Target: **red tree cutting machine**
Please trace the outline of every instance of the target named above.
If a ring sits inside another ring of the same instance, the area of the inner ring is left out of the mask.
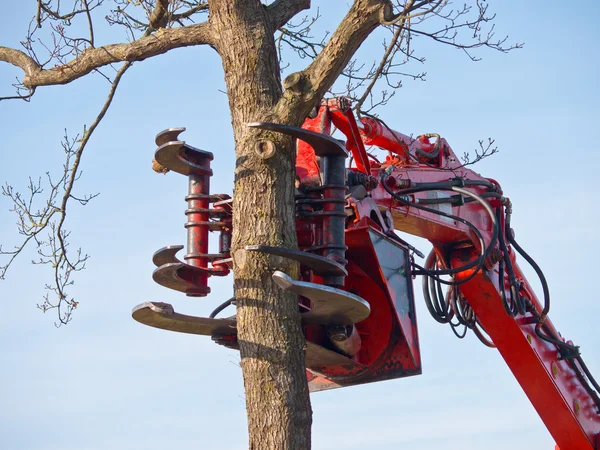
[[[316,113],[300,128],[268,123],[254,123],[249,126],[283,133],[298,138],[297,167],[296,224],[299,250],[255,245],[245,249],[298,260],[302,274],[298,281],[279,271],[272,274],[280,288],[297,293],[306,341],[306,370],[311,392],[420,374],[421,363],[412,279],[421,275],[425,304],[436,321],[449,324],[460,338],[470,329],[485,345],[497,348],[562,450],[600,450],[600,389],[582,359],[578,347],[561,338],[548,317],[550,296],[545,278],[535,261],[517,244],[510,227],[511,203],[495,180],[482,177],[462,164],[444,138],[433,134],[412,138],[390,129],[384,122],[372,116],[356,120],[346,99],[325,100]],[[231,200],[227,195],[211,195],[209,187],[211,153],[191,147],[177,138],[184,129],[172,129],[158,134],[155,160],[168,169],[189,176],[187,221],[188,243],[183,262],[175,256],[184,246],[164,247],[153,256],[155,282],[195,297],[209,294],[208,277],[226,275],[230,272]],[[179,315],[166,303],[145,303],[135,308],[132,317],[143,324],[173,331],[211,336],[216,342],[236,349],[237,341],[235,319],[214,317],[233,301],[227,301],[207,318]],[[434,247],[422,266],[415,261],[415,256],[425,256],[395,234],[395,229],[428,239]],[[539,301],[515,260],[517,251],[538,273],[543,289],[543,301]],[[208,253],[208,232],[219,232],[219,253]],[[366,146],[375,146],[389,153],[384,163],[366,152]],[[347,137],[345,144],[330,136],[333,125]],[[353,162],[348,169],[346,162],[350,153]]]

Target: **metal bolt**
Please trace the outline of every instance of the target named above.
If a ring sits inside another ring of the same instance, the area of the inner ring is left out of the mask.
[[[559,369],[556,363],[554,361],[551,366],[552,368],[552,373],[554,378],[558,377]]]

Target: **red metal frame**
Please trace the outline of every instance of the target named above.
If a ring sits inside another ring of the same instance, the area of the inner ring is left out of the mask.
[[[459,286],[461,291],[557,443],[561,450],[600,450],[600,417],[597,406],[578,378],[571,364],[561,357],[559,350],[554,344],[542,340],[535,332],[536,319],[530,312],[514,317],[508,316],[502,305],[501,288],[509,295],[508,277],[505,273],[505,286],[498,286],[498,262],[480,271],[471,280]],[[469,180],[489,181],[497,185],[494,180],[484,178],[461,164],[444,138],[439,140],[440,153],[429,160],[414,157],[416,148],[431,154],[434,146],[425,136],[414,139],[389,129],[381,122],[371,118],[362,119],[359,131],[348,105],[335,100],[323,103],[317,116],[320,125],[319,130],[329,130],[332,123],[347,136],[346,145],[354,157],[356,171],[377,176],[386,168],[391,171],[386,183],[392,188],[404,183],[442,182],[457,177]],[[449,256],[451,267],[458,268],[476,259],[480,248],[479,242],[466,225],[435,214],[406,206],[394,198],[381,185],[370,193],[377,208],[390,211],[395,229],[428,239],[433,244],[435,251]],[[451,213],[469,221],[477,227],[487,245],[492,237],[492,221],[479,204],[470,203],[451,208]],[[515,275],[521,283],[521,293],[531,301],[538,313],[542,312],[542,306],[516,263],[515,257],[512,253]],[[375,145],[391,153],[384,163],[368,162],[364,145]],[[362,244],[352,238],[352,231],[348,230],[347,239],[350,254]],[[351,270],[346,288],[358,286],[366,281],[355,282],[356,273]],[[428,196],[423,191],[410,195],[412,203]],[[306,165],[307,158],[303,147],[299,147],[299,162]],[[472,270],[459,273],[456,280],[472,275]],[[370,302],[377,301],[374,295],[360,292]],[[377,316],[374,321],[384,324],[390,319]],[[545,326],[555,331],[551,321],[546,317]],[[484,188],[470,187],[471,192],[482,193]],[[401,323],[402,330],[411,329],[411,323]],[[502,207],[498,200],[488,202],[494,207]],[[464,243],[461,249],[455,249],[456,243]],[[376,345],[369,340],[362,345]],[[379,307],[374,306],[372,311],[378,311]],[[393,314],[387,311],[381,314]]]
[[[452,299],[467,302],[562,450],[600,450],[600,418],[597,399],[582,374],[581,361],[572,355],[559,353],[577,349],[558,340],[550,341],[537,328],[544,327],[549,336],[559,336],[517,264],[512,248],[496,238],[500,235],[518,248],[508,228],[509,214],[503,214],[509,204],[497,182],[462,166],[446,140],[435,134],[410,137],[390,129],[382,121],[369,117],[356,121],[347,100],[335,99],[323,102],[313,118],[307,119],[302,129],[261,122],[249,125],[298,137],[297,168],[296,225],[299,251],[258,245],[245,247],[247,251],[258,251],[294,259],[300,263],[300,281],[280,272],[272,276],[281,288],[297,292],[306,340],[306,364],[309,387],[314,391],[421,374],[421,361],[412,287],[412,248],[394,233],[395,229],[428,239],[435,249],[429,260],[453,272]],[[174,256],[183,246],[164,247],[153,256],[157,268],[152,276],[160,284],[196,297],[209,293],[207,277],[226,275],[229,271],[232,209],[228,197],[209,194],[210,161],[212,154],[189,146],[177,138],[183,129],[169,129],[157,136],[156,160],[165,167],[189,177],[188,250],[184,263]],[[209,335],[217,342],[236,349],[237,343],[236,319],[201,318],[177,314],[169,304],[147,303],[134,308],[133,318],[153,327],[194,334]],[[219,254],[208,254],[208,231],[219,231]],[[390,153],[382,163],[367,153],[365,146],[374,145]],[[329,136],[334,126],[346,135],[346,148]],[[521,311],[512,311],[504,299],[517,297]],[[347,149],[352,155],[354,166],[346,171],[344,164]],[[421,269],[421,274],[434,280],[431,268]],[[510,276],[500,263],[513,267]],[[452,198],[447,192],[457,189],[459,194]],[[428,211],[418,208],[419,204],[431,205]]]

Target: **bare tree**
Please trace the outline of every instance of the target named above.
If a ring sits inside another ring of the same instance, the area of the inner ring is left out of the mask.
[[[70,251],[66,226],[68,206],[88,203],[96,194],[76,198],[73,188],[80,175],[80,166],[86,145],[109,108],[123,75],[135,63],[180,47],[209,45],[219,54],[222,62],[232,120],[236,157],[232,252],[238,331],[245,388],[251,449],[310,449],[312,415],[304,369],[304,339],[297,310],[297,296],[281,291],[273,282],[264,256],[242,250],[250,243],[295,248],[297,239],[294,227],[294,185],[295,143],[288,137],[247,127],[248,122],[267,121],[299,126],[328,92],[353,99],[358,114],[368,113],[391,98],[403,78],[424,79],[425,73],[411,69],[425,60],[417,54],[415,38],[425,38],[460,49],[475,61],[475,48],[487,47],[504,52],[520,46],[495,37],[493,19],[484,0],[473,0],[454,8],[450,0],[354,0],[333,33],[318,37],[312,35],[319,13],[304,17],[300,14],[311,7],[311,0],[210,0],[206,2],[183,0],[73,0],[69,1],[39,0],[21,49],[0,47],[0,59],[21,68],[23,76],[15,85],[16,93],[0,98],[29,100],[41,86],[64,84],[94,73],[110,82],[107,100],[93,123],[78,135],[63,139],[66,158],[61,174],[30,181],[28,195],[19,193],[6,183],[1,192],[12,200],[18,219],[18,231],[25,237],[20,246],[0,250],[7,260],[0,269],[0,277],[4,277],[13,260],[33,241],[41,258],[36,262],[52,266],[54,281],[40,307],[44,311],[57,308],[60,323],[67,323],[78,303],[66,293],[74,272],[84,269],[87,257],[81,250]],[[352,59],[363,42],[376,30],[383,42],[382,53],[377,61],[359,61]],[[123,33],[122,43],[100,43],[102,19]],[[304,69],[281,79],[287,63],[292,57],[308,61]],[[299,274],[296,264],[283,260],[278,268],[293,276]],[[271,141],[276,151],[265,153],[258,150],[262,141]],[[47,197],[40,208],[35,206],[44,186]]]

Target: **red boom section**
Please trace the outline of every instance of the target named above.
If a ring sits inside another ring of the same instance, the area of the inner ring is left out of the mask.
[[[588,380],[576,347],[568,344],[560,346],[549,341],[548,336],[559,336],[539,301],[518,266],[511,245],[498,245],[498,238],[507,237],[513,231],[505,229],[504,214],[509,201],[504,197],[498,184],[462,166],[447,142],[436,135],[423,135],[415,139],[397,132],[375,118],[362,119],[357,127],[346,105],[336,100],[325,102],[320,109],[317,120],[320,130],[328,129],[332,123],[348,137],[346,145],[356,161],[356,171],[381,179],[379,186],[371,192],[371,196],[381,210],[386,209],[391,213],[396,229],[428,239],[433,244],[438,263],[442,269],[455,269],[453,280],[461,298],[477,317],[477,322],[489,336],[562,450],[600,450],[600,421],[598,398]],[[390,152],[385,162],[373,161],[369,172],[365,159],[364,144],[377,146]],[[511,296],[511,288],[518,290],[516,302],[522,302],[521,311],[509,314],[506,309],[506,299]],[[480,201],[464,202],[469,193],[479,195]],[[475,264],[484,254],[486,264]],[[460,187],[458,196],[449,186]],[[504,265],[508,258],[512,274]],[[438,139],[432,144],[428,139],[434,136]],[[574,349],[576,355],[564,354]],[[358,126],[361,137],[356,136]]]
[[[508,274],[504,273],[504,286],[499,286],[499,266],[497,261],[486,269],[480,270],[468,281],[460,285],[459,289],[518,381],[559,446],[563,450],[599,450],[597,440],[600,433],[600,418],[597,405],[580,380],[582,370],[577,374],[573,366],[577,361],[568,362],[560,353],[557,346],[540,338],[534,329],[544,309],[517,265],[513,263],[514,276],[520,283],[520,291],[531,303],[537,315],[530,312],[512,317],[504,310],[500,289],[505,289],[505,298],[510,295]],[[426,238],[433,243],[436,254],[445,255],[452,268],[459,268],[470,262],[474,262],[481,250],[479,241],[467,226],[450,218],[408,206],[394,198],[381,186],[371,194],[377,204],[386,207],[391,211],[396,229]],[[481,176],[463,167],[450,172],[423,165],[404,166],[397,165],[383,182],[389,187],[424,185],[448,181],[456,176],[469,181],[486,181]],[[467,220],[477,227],[487,246],[492,238],[493,221],[479,203],[472,203],[453,207],[448,203],[432,204],[428,206],[439,211],[443,211]],[[406,195],[407,201],[416,205],[421,201],[430,202],[441,199],[445,194],[440,191],[425,191]],[[458,282],[474,273],[467,270],[454,277]],[[558,335],[549,319],[545,318],[544,325],[554,335]],[[489,200],[491,206],[504,209],[498,200]],[[471,187],[472,192],[483,194],[485,189],[478,187]],[[381,171],[375,170],[371,173],[376,176]],[[408,190],[398,189],[400,195]]]
[[[515,318],[509,316],[503,309],[500,291],[503,287],[497,285],[498,274],[497,267],[490,271],[491,276],[481,271],[470,281],[461,286],[461,290],[480,321],[550,432],[561,450],[592,450],[597,448],[597,435],[600,431],[600,422],[596,405],[579,380],[573,368],[560,354],[556,346],[539,338],[535,331],[536,320],[531,313]],[[523,281],[537,310],[542,311],[541,305],[515,262],[515,275]],[[457,252],[451,256],[452,266],[457,267],[465,263],[465,257]],[[547,318],[546,326],[554,328]]]
[[[462,166],[446,141],[436,134],[423,134],[414,139],[390,129],[384,122],[371,116],[356,122],[347,100],[326,100],[302,128],[259,121],[249,125],[299,138],[297,161],[296,224],[299,250],[252,244],[244,249],[272,256],[273,278],[280,288],[298,294],[300,316],[306,339],[305,357],[309,387],[314,391],[421,374],[421,363],[412,285],[413,275],[422,275],[425,305],[436,321],[471,330],[486,345],[497,348],[562,450],[600,450],[600,389],[573,343],[563,341],[548,318],[550,292],[540,269],[516,242],[510,228],[512,206],[496,182]],[[210,194],[208,187],[210,153],[187,145],[177,137],[184,129],[168,129],[157,136],[156,162],[189,178],[187,263],[175,257],[182,246],[167,246],[152,257],[157,268],[152,276],[160,285],[197,297],[208,294],[207,277],[227,275],[230,266],[231,202],[227,196]],[[208,318],[182,315],[166,303],[146,303],[134,308],[133,317],[148,326],[186,333],[211,336],[218,343],[237,349],[236,318],[215,318],[218,313],[236,300],[232,298],[216,308]],[[412,255],[424,256],[394,233],[396,229],[426,238],[435,247],[421,268]],[[544,293],[543,302],[539,301],[517,265],[514,250],[520,253],[539,275]],[[283,257],[300,263],[300,281],[277,269],[277,259]],[[208,231],[219,231],[219,254],[207,254]],[[385,162],[368,153],[364,145],[375,145],[389,152]],[[346,146],[330,136],[333,125],[347,136]],[[347,169],[344,162],[350,150],[354,167]]]

